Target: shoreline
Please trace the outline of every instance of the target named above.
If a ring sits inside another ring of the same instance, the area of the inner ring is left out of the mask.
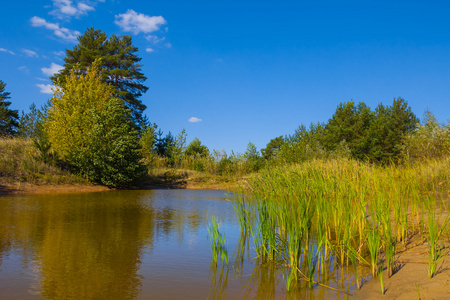
[[[428,265],[428,247],[426,241],[416,234],[410,243],[414,244],[395,255],[397,268],[394,274],[389,279],[387,276],[387,270],[384,270],[382,275],[385,294],[381,294],[381,286],[379,278],[372,278],[368,281],[364,282],[360,290],[355,289],[350,298],[355,299],[431,299],[450,299],[450,261],[447,256],[438,265],[438,271],[433,278],[429,278],[427,269]]]
[[[380,278],[373,278],[364,282],[360,290],[355,289],[349,297],[349,299],[378,299],[382,298],[387,299],[450,299],[450,259],[446,256],[438,266],[439,270],[435,276],[430,279],[427,272],[428,262],[428,248],[425,239],[416,233],[409,242],[405,249],[400,250],[396,255],[397,269],[391,278],[387,278],[387,270],[383,270],[383,282],[386,294],[382,295],[380,282]],[[0,181],[0,196],[15,195],[26,195],[72,193],[103,192],[117,190],[99,185],[73,183],[75,184],[44,184],[40,185],[20,182],[6,183]],[[129,190],[174,189],[191,189],[236,190],[236,184],[231,184],[228,182],[199,182],[190,178],[180,181],[174,181],[156,184],[150,184],[143,183]],[[445,247],[448,256],[449,246]]]
[[[82,184],[78,183],[68,184],[67,183],[61,184],[33,184],[25,182],[4,183],[0,179],[0,196],[13,195],[28,195],[47,194],[70,193],[100,192],[117,190],[106,186],[91,184]],[[236,190],[235,185],[217,182],[209,182],[207,183],[188,180],[182,182],[158,183],[160,184],[148,183],[150,184],[143,183],[137,186],[127,189],[130,190],[136,190],[143,189],[141,190],[164,189],[190,189],[194,190],[198,189],[221,190]]]

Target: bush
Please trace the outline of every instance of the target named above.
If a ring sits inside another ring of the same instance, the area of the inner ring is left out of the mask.
[[[446,126],[439,124],[437,120],[431,112],[426,111],[425,116],[425,124],[418,124],[416,129],[407,135],[406,134],[403,152],[406,158],[413,161],[419,159],[429,159],[440,158],[450,154],[450,126]]]

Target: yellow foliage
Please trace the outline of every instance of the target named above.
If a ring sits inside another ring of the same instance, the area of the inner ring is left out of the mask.
[[[101,111],[105,104],[109,102],[113,93],[113,87],[102,81],[98,61],[95,61],[85,74],[75,69],[71,71],[63,86],[58,86],[54,91],[54,96],[50,100],[50,108],[46,119],[44,125],[45,130],[53,149],[63,158],[67,156],[70,150],[74,147],[78,149],[85,149],[86,145],[86,133],[93,125],[93,115]]]

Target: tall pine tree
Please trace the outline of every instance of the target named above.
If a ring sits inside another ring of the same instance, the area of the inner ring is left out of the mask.
[[[17,131],[19,114],[18,115],[18,110],[12,110],[8,107],[11,105],[11,101],[5,101],[10,98],[10,93],[5,91],[6,84],[0,80],[0,136],[11,136],[15,135]]]
[[[64,84],[64,81],[75,66],[83,72],[97,59],[101,59],[102,76],[102,80],[114,86],[115,88],[115,96],[123,100],[127,108],[131,110],[133,119],[136,125],[140,125],[143,120],[143,112],[146,108],[139,97],[149,89],[143,84],[146,78],[141,71],[141,59],[136,54],[138,48],[133,45],[131,37],[127,35],[123,36],[112,35],[109,39],[103,31],[91,27],[87,29],[82,36],[78,37],[79,43],[71,50],[67,49],[64,67],[60,72],[51,77],[52,81],[56,84]]]

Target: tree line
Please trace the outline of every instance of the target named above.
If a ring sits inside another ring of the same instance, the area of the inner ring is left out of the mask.
[[[20,116],[17,110],[10,109],[10,93],[5,91],[6,84],[0,80],[0,136],[19,136],[32,139],[41,153],[40,159],[56,164],[94,182],[113,187],[125,187],[133,184],[153,167],[183,168],[223,175],[246,174],[274,164],[286,164],[297,163],[310,159],[324,159],[346,157],[377,164],[403,163],[406,159],[419,159],[423,157],[437,157],[449,154],[450,127],[438,123],[432,114],[427,111],[423,125],[403,98],[394,99],[391,105],[380,104],[373,110],[364,103],[351,101],[339,104],[335,112],[327,122],[312,124],[308,127],[300,125],[292,135],[274,137],[260,152],[251,141],[243,154],[228,154],[223,151],[210,151],[197,137],[187,146],[185,129],[175,136],[170,132],[165,134],[143,114],[146,107],[139,98],[149,89],[144,84],[146,77],[142,74],[140,61],[130,36],[108,36],[100,30],[89,27],[78,39],[78,44],[72,49],[66,50],[65,67],[51,78],[55,86],[52,98],[40,110],[32,103],[29,112]]]

